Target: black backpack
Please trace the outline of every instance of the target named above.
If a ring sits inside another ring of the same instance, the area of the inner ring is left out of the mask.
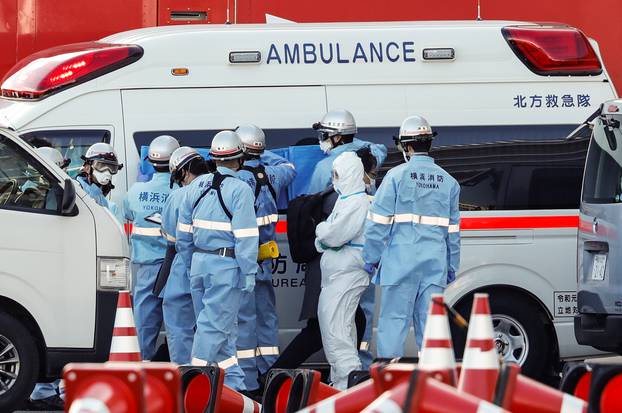
[[[231,221],[233,217],[231,213],[226,206],[223,199],[221,191],[221,185],[226,178],[231,178],[231,175],[222,174],[217,171],[213,173],[213,178],[211,183],[199,197],[195,202],[193,206],[193,211],[197,207],[200,202],[211,190],[215,190],[220,204],[224,212]]]
[[[331,187],[326,190],[315,194],[309,194],[301,195],[293,199],[288,203],[287,216],[287,233],[290,255],[294,263],[308,263],[319,255],[314,245],[315,237],[315,230],[317,225],[327,217],[323,212],[323,205],[325,197],[334,191]]]

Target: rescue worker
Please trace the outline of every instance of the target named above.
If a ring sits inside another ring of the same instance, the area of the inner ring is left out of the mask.
[[[217,166],[217,172],[196,178],[189,187],[180,207],[177,231],[177,250],[190,271],[191,292],[197,320],[192,352],[192,365],[203,365],[216,362],[225,372],[225,384],[238,391],[245,391],[243,371],[238,364],[236,354],[237,322],[242,292],[253,292],[257,267],[259,233],[254,210],[254,194],[248,185],[235,177],[243,162],[243,148],[238,134],[232,131],[221,131],[213,138],[210,150],[210,156]]]
[[[365,189],[363,164],[355,153],[345,152],[337,157],[333,164],[332,180],[335,190],[339,195],[333,210],[327,219],[316,226],[316,248],[321,254],[322,287],[318,305],[318,316],[325,355],[331,366],[331,381],[333,386],[340,390],[346,390],[350,371],[361,370],[361,364],[357,351],[357,334],[354,321],[355,313],[361,296],[369,283],[369,279],[361,256],[364,243],[363,232],[369,204]]]
[[[417,346],[421,349],[424,327],[431,295],[435,293],[442,293],[458,269],[460,257],[459,210],[459,184],[428,155],[435,134],[426,120],[419,116],[412,116],[403,121],[396,142],[407,162],[395,167],[388,172],[378,190],[370,210],[365,232],[366,243],[363,252],[366,270],[371,274],[381,265],[373,281],[382,286],[381,303],[378,326],[378,356],[385,358],[402,357],[411,319],[414,324]]]
[[[166,249],[166,242],[161,235],[160,227],[156,224],[145,219],[149,216],[161,212],[164,205],[171,191],[170,184],[169,161],[172,153],[179,147],[179,143],[173,136],[162,135],[155,138],[149,146],[148,159],[156,171],[149,182],[135,182],[128,191],[124,200],[124,209],[125,218],[133,223],[130,240],[131,244],[131,261],[136,274],[136,282],[133,293],[133,304],[136,327],[142,356],[144,360],[151,360],[156,352],[156,342],[163,322],[162,309],[162,299],[154,294],[153,290],[157,275],[164,258]]]
[[[84,191],[100,205],[110,209],[110,204],[102,189],[106,187],[107,193],[115,187],[112,184],[112,177],[124,166],[118,162],[118,158],[114,149],[109,143],[99,142],[90,146],[82,157],[84,164],[76,179]]]
[[[44,208],[48,210],[56,210],[58,205],[57,194],[54,190],[51,190],[50,184],[46,178],[42,176],[38,176],[34,179],[30,179],[23,184],[19,189],[23,192],[16,199],[17,205],[28,206],[34,208]],[[46,146],[36,148],[37,153],[66,172],[70,160],[63,157],[60,151],[52,147]]]
[[[271,259],[265,259],[259,263],[254,292],[243,294],[238,321],[237,355],[245,376],[245,386],[251,395],[259,389],[258,374],[264,375],[279,356],[278,318],[276,309],[275,294],[272,282]],[[259,244],[263,245],[271,241],[276,243],[276,224],[278,220],[278,195],[292,182],[296,175],[295,167],[284,158],[265,150],[266,144],[265,134],[259,127],[250,124],[240,126],[235,129],[241,139],[246,159],[237,176],[248,184],[255,194],[255,208],[259,233]]]
[[[325,190],[331,184],[331,174],[333,161],[339,154],[349,151],[356,151],[364,147],[369,147],[377,162],[375,168],[379,168],[387,157],[387,148],[381,144],[375,144],[354,138],[358,131],[354,117],[349,111],[342,109],[336,109],[326,113],[320,122],[313,125],[314,129],[318,131],[318,136],[320,147],[328,156],[316,164],[307,192],[314,193]],[[366,326],[363,340],[360,345],[360,352],[364,365],[368,368],[372,360],[372,356],[369,348],[373,333],[373,322],[375,306],[375,287],[370,285],[359,302],[366,318]]]
[[[190,364],[196,317],[191,297],[189,273],[186,266],[180,256],[175,253],[163,294],[163,315],[169,352],[171,361],[180,365]],[[173,152],[169,161],[169,168],[171,175],[170,188],[176,183],[180,187],[171,191],[162,211],[162,234],[168,243],[168,248],[175,248],[175,237],[179,211],[183,198],[191,182],[201,175],[211,172],[208,164],[196,150],[184,145]]]
[[[355,120],[353,116],[349,111],[342,109],[336,109],[326,113],[320,122],[315,123],[312,127],[318,132],[318,138],[320,147],[328,156],[317,163],[308,186],[307,193],[315,193],[325,190],[331,183],[331,178],[332,166],[335,158],[343,152],[355,151],[365,146],[368,146],[377,160],[377,165],[382,165],[387,156],[387,150],[385,146],[380,144],[375,144],[354,138],[357,132],[357,128]]]

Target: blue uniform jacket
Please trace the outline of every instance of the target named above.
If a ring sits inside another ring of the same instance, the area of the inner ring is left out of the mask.
[[[232,281],[232,285],[243,286],[243,276],[256,274],[259,235],[254,208],[254,194],[248,185],[235,177],[237,173],[227,168],[218,167],[218,172],[234,177],[225,179],[220,187],[224,203],[232,215],[231,221],[220,205],[216,191],[212,190],[202,198],[195,209],[195,203],[206,189],[210,186],[214,175],[209,173],[196,178],[188,187],[179,210],[179,219],[176,233],[178,253],[193,275],[210,272],[209,260],[204,253],[193,256],[195,249],[210,251],[226,248],[234,248],[235,258],[222,257],[220,268],[240,268],[241,277]]]
[[[421,283],[426,285],[433,284],[445,287],[448,270],[458,271],[460,257],[459,208],[459,198],[460,188],[458,182],[428,156],[415,155],[409,161],[390,170],[385,177],[376,194],[369,213],[365,231],[366,244],[362,255],[366,263],[380,263],[380,269],[374,280],[377,285],[397,285],[403,283]]]
[[[372,154],[376,157],[378,167],[380,167],[386,158],[387,154],[387,150],[385,146],[381,144],[376,144],[357,139],[355,138],[352,143],[340,145],[330,151],[330,154],[325,158],[318,162],[311,177],[309,185],[306,192],[310,194],[322,191],[331,185],[331,179],[332,165],[335,158],[342,153],[350,151],[356,151],[365,146],[370,146]]]
[[[164,237],[168,244],[175,244],[176,240],[176,231],[180,207],[186,192],[187,192],[188,186],[174,188],[169,195],[166,203],[165,203],[161,213],[162,219],[161,230],[163,238]]]
[[[136,264],[157,264],[163,261],[166,248],[166,242],[162,237],[160,230],[160,225],[145,220],[146,217],[155,213],[160,213],[170,194],[170,173],[155,173],[149,182],[136,182],[129,190],[124,200],[124,213],[126,219],[133,222],[131,237],[132,255],[132,262]]]

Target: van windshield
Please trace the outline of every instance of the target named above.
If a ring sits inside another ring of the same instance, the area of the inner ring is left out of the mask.
[[[586,162],[583,192],[583,201],[587,203],[622,203],[622,130],[620,126],[622,115],[610,115],[597,118],[594,124],[592,141],[590,145]]]

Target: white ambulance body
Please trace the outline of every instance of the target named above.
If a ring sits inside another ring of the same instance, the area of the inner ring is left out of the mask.
[[[576,344],[571,319],[576,303],[576,251],[580,179],[572,165],[584,162],[581,142],[562,140],[601,103],[616,94],[600,61],[596,44],[574,28],[499,21],[467,22],[414,22],[392,23],[178,26],[136,30],[111,36],[98,43],[84,44],[44,52],[21,65],[3,82],[0,116],[26,140],[44,138],[77,155],[95,141],[111,141],[125,166],[114,180],[113,200],[118,203],[138,176],[140,148],[160,133],[175,135],[186,145],[207,147],[215,131],[250,122],[265,128],[270,148],[288,147],[315,135],[310,127],[330,108],[347,108],[356,116],[360,138],[386,144],[390,149],[389,166],[397,159],[391,138],[404,118],[415,113],[426,117],[439,133],[436,143],[441,164],[458,175],[463,187],[462,265],[458,280],[446,291],[449,302],[468,313],[469,298],[474,291],[491,291],[500,348],[506,359],[522,362],[533,374],[541,374],[560,358],[582,357],[594,351]],[[303,267],[288,260],[286,242],[281,242],[283,257],[275,262],[275,282],[284,345],[300,327],[297,316],[303,290]],[[554,200],[528,202],[529,197],[545,196],[564,183],[572,187],[576,178],[577,203],[567,202],[561,207]],[[549,179],[548,164],[562,175]],[[565,148],[562,163],[555,149]]]

